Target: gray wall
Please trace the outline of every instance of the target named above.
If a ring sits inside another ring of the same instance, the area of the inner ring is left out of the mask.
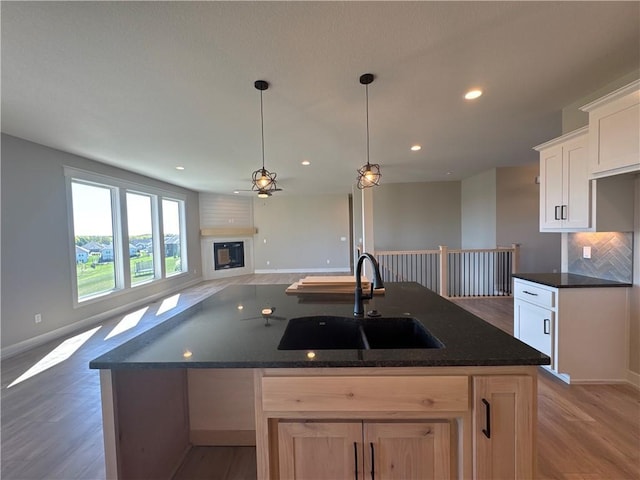
[[[320,271],[350,271],[349,214],[349,195],[325,195],[279,196],[277,194],[268,199],[254,199],[254,226],[259,230],[254,239],[254,267],[256,272],[283,271],[307,272]]]
[[[534,182],[539,172],[539,163],[524,166],[495,168],[466,179],[462,183],[462,248],[494,248],[498,246],[509,246],[515,243],[520,244],[520,260],[519,271],[533,273],[559,271],[561,260],[561,233],[539,233],[539,185]]]
[[[461,203],[460,182],[432,182],[426,183],[384,184],[375,189],[373,197],[375,251],[437,249],[439,245],[445,245],[451,248],[460,248]]]
[[[535,184],[535,179],[539,174],[539,162],[529,165],[518,167],[505,167],[496,169],[496,216],[497,220],[496,229],[496,240],[498,246],[506,246],[516,243],[520,244],[520,272],[538,273],[560,271],[561,257],[561,233],[540,233],[539,228],[539,184]]]
[[[201,263],[199,231],[198,194],[194,192],[63,152],[2,134],[1,196],[2,214],[1,260],[2,264],[1,294],[2,300],[1,310],[2,348],[54,337],[86,324],[139,305],[151,298],[172,292],[200,278]],[[186,205],[189,273],[136,288],[126,292],[74,308],[71,278],[70,240],[64,170],[65,165],[187,195]],[[36,325],[33,318],[36,313],[42,313],[42,322]]]
[[[494,168],[463,180],[461,193],[462,203],[461,209],[462,213],[462,223],[461,227],[462,237],[462,248],[466,249],[485,248],[496,248],[496,172]]]

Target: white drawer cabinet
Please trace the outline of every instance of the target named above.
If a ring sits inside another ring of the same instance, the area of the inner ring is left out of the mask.
[[[544,308],[522,300],[519,300],[514,303],[515,312],[514,319],[514,335],[522,341],[550,357],[552,361],[550,368],[554,368],[553,360],[554,358],[554,336],[555,312],[548,308]]]
[[[591,178],[595,178],[623,173],[640,171],[640,80],[636,81],[582,107],[581,110],[589,113],[589,169]]]
[[[607,382],[624,381],[626,374],[627,331],[629,318],[629,287],[557,288],[516,278],[514,282],[514,336],[525,343],[550,356],[552,364],[544,367],[568,383],[575,382]]]

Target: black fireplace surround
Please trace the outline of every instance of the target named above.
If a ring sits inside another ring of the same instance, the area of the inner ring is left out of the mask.
[[[240,241],[241,242],[233,242],[215,243],[213,244],[214,252],[214,262],[215,270],[219,270],[235,268],[241,268],[245,266],[244,261],[244,242]]]

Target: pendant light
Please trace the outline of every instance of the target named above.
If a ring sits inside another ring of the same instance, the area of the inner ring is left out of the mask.
[[[271,196],[272,192],[281,190],[277,188],[276,181],[276,173],[266,170],[264,158],[264,130],[263,107],[263,91],[267,90],[269,86],[268,82],[261,80],[257,80],[254,84],[255,88],[260,91],[260,104],[261,126],[262,154],[262,168],[253,172],[252,177],[252,191],[257,191],[260,198],[265,198]]]
[[[374,79],[374,75],[370,73],[367,73],[360,76],[360,84],[365,85],[366,97],[366,122],[367,144],[367,163],[358,169],[358,181],[357,185],[359,189],[367,188],[379,185],[380,179],[381,178],[380,167],[378,164],[371,164],[369,160],[369,126],[368,93],[368,85],[372,83]]]

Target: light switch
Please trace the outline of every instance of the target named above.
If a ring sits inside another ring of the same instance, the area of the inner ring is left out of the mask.
[[[584,246],[583,249],[583,258],[591,259],[591,247],[589,246]]]

